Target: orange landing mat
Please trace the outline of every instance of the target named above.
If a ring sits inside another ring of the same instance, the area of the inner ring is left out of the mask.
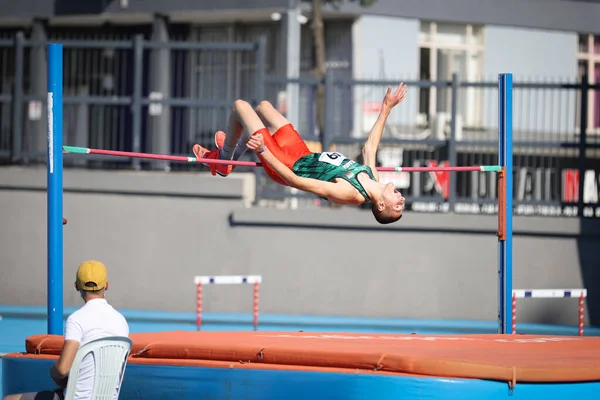
[[[567,382],[600,381],[600,337],[583,337],[514,335],[416,335],[338,333],[280,332],[205,332],[174,331],[153,333],[138,333],[129,335],[134,342],[129,363],[155,363],[163,365],[196,365],[206,367],[273,369],[291,369],[321,371],[333,369],[346,372],[423,375],[427,376],[482,379],[516,382]],[[63,342],[62,336],[48,335],[35,335],[26,339],[26,353],[58,355]]]

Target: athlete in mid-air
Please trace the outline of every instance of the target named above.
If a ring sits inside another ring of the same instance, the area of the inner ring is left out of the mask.
[[[311,152],[291,123],[268,102],[263,101],[254,110],[248,102],[241,100],[235,101],[230,115],[228,132],[218,131],[215,136],[216,150],[210,151],[197,144],[193,146],[194,155],[198,158],[236,160],[248,149],[253,150],[260,160],[268,176],[278,183],[309,192],[324,198],[335,204],[348,205],[358,205],[371,201],[373,215],[379,223],[384,224],[395,222],[401,218],[405,200],[392,183],[379,183],[379,174],[376,168],[376,155],[385,124],[392,109],[406,97],[407,88],[402,82],[394,92],[389,87],[383,100],[380,113],[362,149],[364,164],[358,163],[337,152]],[[234,166],[221,164],[207,164],[213,175],[227,176],[232,170]]]

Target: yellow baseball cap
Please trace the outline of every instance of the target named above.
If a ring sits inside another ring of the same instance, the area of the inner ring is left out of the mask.
[[[76,280],[77,285],[80,290],[93,291],[104,289],[107,283],[107,271],[105,265],[99,261],[89,260],[80,264],[77,271]]]

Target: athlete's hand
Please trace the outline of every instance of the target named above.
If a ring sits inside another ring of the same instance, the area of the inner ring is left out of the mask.
[[[265,147],[264,140],[262,134],[257,134],[252,136],[246,145],[249,149],[255,152],[261,152]]]
[[[400,83],[397,88],[395,92],[392,93],[391,87],[388,87],[383,103],[384,106],[390,109],[392,108],[405,99],[407,91],[407,87],[404,83]]]

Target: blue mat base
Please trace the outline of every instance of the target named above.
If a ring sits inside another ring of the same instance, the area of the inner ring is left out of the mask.
[[[128,364],[120,398],[125,399],[276,399],[345,399],[392,399],[413,400],[420,399],[460,400],[505,399],[518,400],[579,399],[600,399],[600,382],[568,384],[534,384],[518,383],[512,391],[505,382],[427,377],[415,377],[365,374],[232,369]],[[3,395],[31,391],[50,390],[55,387],[47,372],[53,361],[11,358],[2,359],[3,367]]]

